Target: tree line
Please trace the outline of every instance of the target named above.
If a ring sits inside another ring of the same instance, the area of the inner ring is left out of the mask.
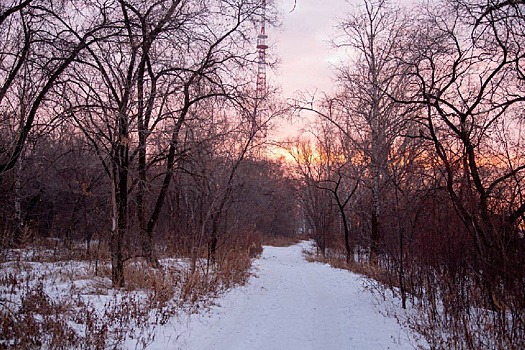
[[[264,13],[269,24],[276,21],[276,13],[269,1],[265,12],[261,1],[243,0],[163,0],[152,2],[120,0],[101,1],[51,0],[11,0],[0,4],[0,145],[0,166],[2,247],[15,247],[42,237],[58,238],[67,244],[79,241],[102,243],[110,248],[113,287],[124,286],[124,263],[130,259],[143,256],[153,267],[158,266],[159,250],[177,249],[214,262],[219,248],[241,241],[251,245],[255,233],[289,233],[295,208],[285,194],[291,191],[291,181],[283,176],[279,165],[258,156],[265,132],[283,109],[255,95],[256,34]]]
[[[338,25],[332,44],[347,53],[347,59],[336,68],[336,91],[316,99],[299,98],[294,101],[296,113],[310,113],[316,116],[310,137],[297,139],[287,145],[296,163],[296,174],[302,181],[302,211],[306,218],[304,226],[313,236],[320,252],[328,258],[344,260],[347,265],[366,265],[368,272],[388,285],[402,300],[403,308],[409,303],[418,311],[405,321],[435,349],[518,349],[524,346],[525,312],[525,256],[524,221],[525,205],[523,188],[525,171],[523,140],[525,89],[525,18],[523,1],[455,1],[431,2],[402,9],[385,0],[365,0]]]

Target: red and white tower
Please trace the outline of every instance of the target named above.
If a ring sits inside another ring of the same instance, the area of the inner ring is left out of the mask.
[[[266,92],[266,50],[268,47],[265,40],[269,37],[266,34],[265,26],[266,14],[266,0],[262,0],[262,8],[261,27],[257,39],[258,61],[258,66],[256,86],[256,95],[257,99],[264,99]]]

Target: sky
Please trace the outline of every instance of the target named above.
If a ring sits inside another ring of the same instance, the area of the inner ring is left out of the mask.
[[[290,99],[297,95],[298,91],[320,96],[321,91],[328,92],[332,87],[333,70],[330,63],[336,63],[338,58],[337,50],[331,47],[330,39],[335,33],[335,27],[339,19],[351,10],[351,5],[344,0],[326,0],[321,2],[316,0],[297,0],[294,8],[294,0],[276,0],[280,13],[280,17],[282,25],[278,28],[268,28],[268,42],[270,46],[267,52],[268,57],[278,58],[280,62],[275,69],[268,67],[267,74],[268,84],[282,89],[282,99]],[[301,134],[308,124],[308,115],[302,119],[295,118],[290,122],[281,122],[274,137],[281,140],[295,137]]]
[[[281,62],[277,69],[272,72],[268,72],[269,81],[281,86],[285,97],[292,97],[296,90],[313,92],[317,89],[321,91],[327,91],[331,89],[331,82],[332,72],[329,64],[337,61],[337,51],[331,48],[329,41],[335,32],[334,26],[338,23],[337,18],[341,18],[352,8],[345,0],[326,0],[321,2],[317,0],[298,0],[294,9],[294,0],[277,0],[281,12],[282,28],[269,29],[269,43],[275,43],[269,49],[271,56],[275,55],[280,58]]]

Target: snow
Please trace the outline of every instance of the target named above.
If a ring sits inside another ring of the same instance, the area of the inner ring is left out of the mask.
[[[306,262],[302,251],[310,248],[310,243],[304,242],[294,246],[281,248],[265,247],[260,259],[255,261],[256,277],[252,277],[246,286],[236,288],[223,295],[208,312],[174,319],[164,326],[156,329],[155,339],[146,349],[185,349],[189,350],[224,349],[269,349],[324,349],[413,349],[409,335],[392,319],[379,312],[376,299],[371,292],[363,287],[363,278],[346,270],[335,269],[326,264]]]

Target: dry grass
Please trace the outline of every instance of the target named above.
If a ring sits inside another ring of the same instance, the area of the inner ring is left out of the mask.
[[[82,256],[85,260],[79,261],[78,256],[74,262],[65,258],[71,253],[55,251],[48,246],[36,248],[32,246],[9,255],[12,260],[1,264],[0,277],[0,349],[64,349],[68,348],[91,349],[117,348],[132,339],[136,348],[144,348],[153,340],[155,327],[164,324],[177,314],[184,311],[194,312],[212,303],[213,298],[225,290],[246,282],[250,275],[251,259],[262,252],[260,241],[256,236],[229,243],[218,250],[215,263],[210,265],[202,257],[161,259],[161,269],[151,268],[143,259],[130,259],[125,266],[126,287],[122,290],[111,289],[109,260]]]
[[[460,276],[452,275],[426,267],[405,267],[405,285],[407,296],[407,311],[400,311],[396,298],[400,296],[399,283],[397,270],[387,271],[384,267],[364,262],[346,263],[342,250],[329,250],[329,257],[324,257],[312,249],[303,251],[307,261],[325,263],[337,268],[348,270],[367,277],[365,287],[374,293],[381,303],[386,303],[387,314],[396,318],[401,325],[412,331],[411,336],[420,344],[428,344],[422,348],[445,350],[450,349],[472,350],[483,349],[525,349],[523,310],[509,303],[504,304],[504,309],[490,308],[490,302],[483,295],[480,285],[476,285],[476,277],[465,275]],[[519,301],[516,305],[523,305]],[[387,297],[390,294],[395,298]]]
[[[306,260],[310,262],[319,262],[327,264],[335,268],[347,270],[366,277],[385,285],[391,285],[397,283],[397,281],[393,281],[385,271],[380,267],[374,264],[350,261],[352,262],[347,263],[345,253],[341,250],[330,251],[330,256],[323,256],[317,253],[313,250],[302,250]]]
[[[26,243],[15,249],[4,249],[0,251],[0,263],[12,261],[40,262],[81,261],[107,261],[110,257],[109,247],[106,243],[95,241],[91,243],[89,251],[86,244],[81,242],[64,242],[62,239],[48,238],[33,239],[32,244]]]
[[[304,237],[294,236],[295,237],[275,236],[265,236],[262,241],[262,245],[272,246],[275,247],[286,247],[294,245],[299,243],[305,239]]]

